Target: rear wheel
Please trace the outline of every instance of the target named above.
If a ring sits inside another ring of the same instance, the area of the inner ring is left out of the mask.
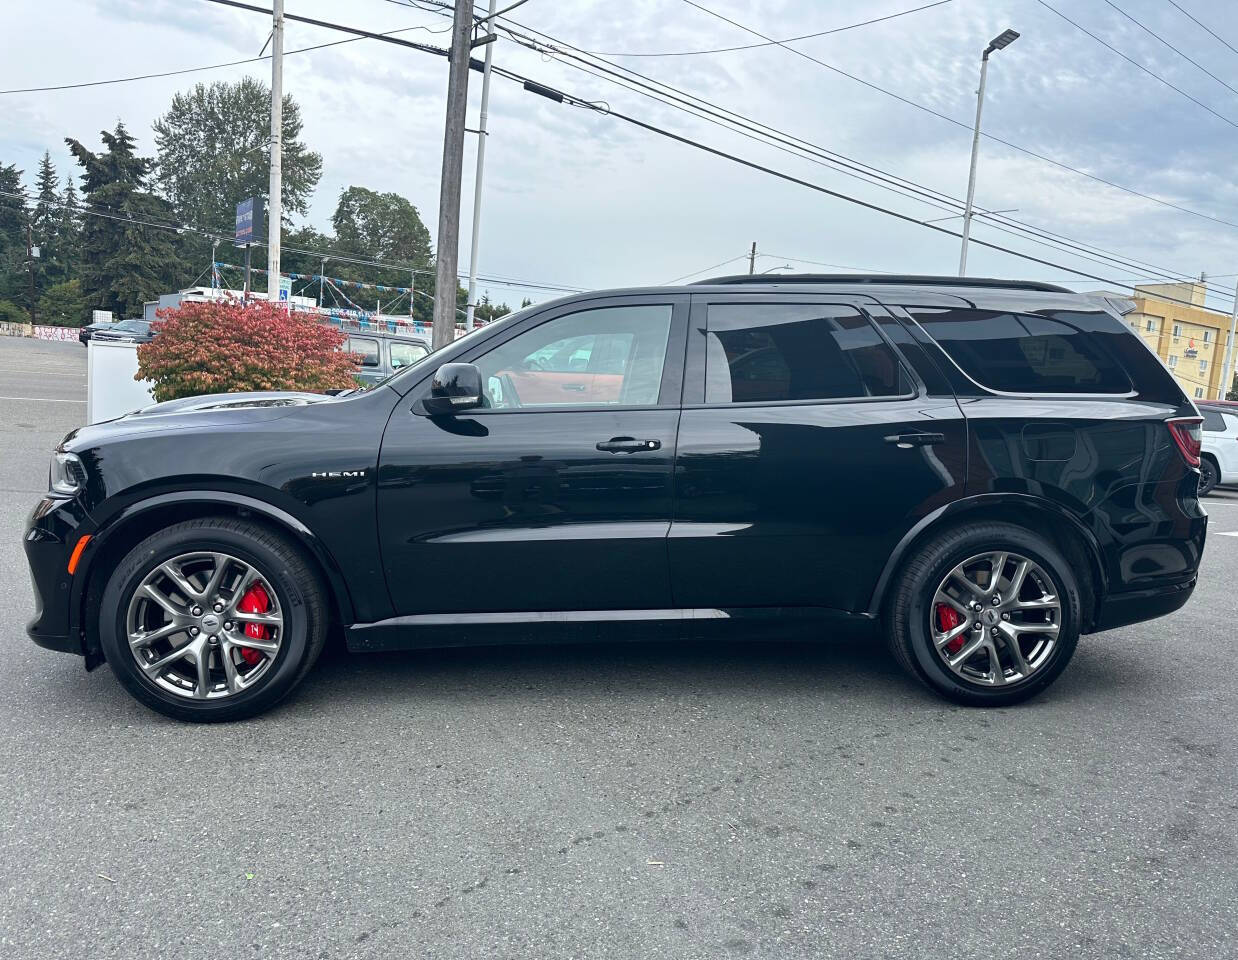
[[[159,712],[179,719],[205,722],[241,719],[265,711],[290,692],[321,653],[327,624],[323,593],[316,576],[298,549],[284,538],[257,524],[222,518],[206,518],[177,524],[148,537],[126,555],[104,588],[99,608],[100,644],[116,676],[135,698]]]
[[[941,535],[922,547],[905,565],[892,592],[886,618],[889,644],[896,658],[906,670],[947,698],[969,705],[998,706],[1026,700],[1051,684],[1070,661],[1078,640],[1081,607],[1076,577],[1058,550],[1044,538],[1022,528],[1000,522],[965,525]]]
[[[1208,456],[1201,457],[1200,468],[1199,495],[1203,496],[1211,492],[1219,482],[1220,476],[1217,464]]]

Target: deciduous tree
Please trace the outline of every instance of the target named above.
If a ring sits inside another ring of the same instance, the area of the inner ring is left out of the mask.
[[[176,93],[167,112],[153,123],[156,147],[155,184],[160,194],[171,203],[182,223],[211,233],[231,234],[234,229],[236,204],[250,196],[266,197],[269,191],[269,140],[270,88],[261,81],[248,77],[238,81],[197,84],[189,93]],[[308,212],[308,202],[322,174],[322,156],[308,149],[300,138],[303,125],[298,106],[290,95],[283,99],[282,150],[282,201],[285,214]]]

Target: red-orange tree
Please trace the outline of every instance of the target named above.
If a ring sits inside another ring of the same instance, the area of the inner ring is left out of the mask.
[[[269,301],[228,301],[209,303],[190,303],[158,311],[154,339],[138,348],[139,367],[135,378],[153,382],[156,401],[214,393],[265,390],[294,390],[317,391],[355,386],[356,359],[339,349],[346,337],[339,331],[317,321],[312,314],[287,310]]]

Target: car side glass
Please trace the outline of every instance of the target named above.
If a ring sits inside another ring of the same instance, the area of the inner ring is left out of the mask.
[[[597,307],[560,315],[521,333],[475,359],[486,385],[487,406],[502,409],[592,405],[656,405],[671,327],[672,307],[669,303]],[[611,342],[623,353],[607,353]]]

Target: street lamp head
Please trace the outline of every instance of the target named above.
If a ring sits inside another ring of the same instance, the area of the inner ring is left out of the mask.
[[[984,52],[985,57],[995,50],[999,50],[1003,49],[1019,38],[1020,34],[1012,29],[1006,29],[996,37],[992,39]]]

